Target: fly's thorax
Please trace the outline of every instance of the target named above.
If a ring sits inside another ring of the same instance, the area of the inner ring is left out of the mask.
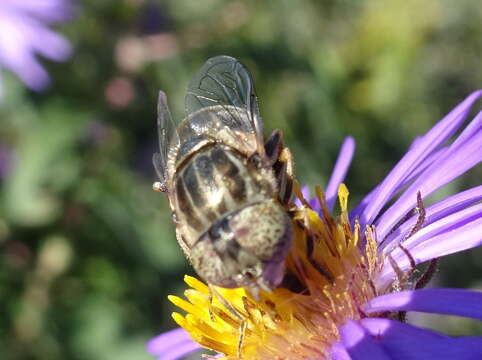
[[[212,106],[204,108],[191,114],[182,121],[177,128],[176,132],[178,140],[173,143],[169,149],[167,157],[167,185],[169,201],[171,209],[175,213],[178,206],[178,201],[176,201],[176,189],[180,174],[197,154],[205,151],[208,147],[222,145],[227,148],[236,151],[244,157],[249,158],[256,150],[256,137],[251,126],[248,126],[249,122],[248,115],[246,109],[226,105],[224,106]],[[269,182],[273,176],[271,169],[263,169],[262,172],[267,173]],[[194,227],[198,227],[198,221],[194,220]],[[224,161],[224,159],[220,159],[220,163]],[[222,163],[218,166],[225,166]]]
[[[260,202],[251,204],[226,216],[215,223],[201,236],[191,249],[191,261],[198,274],[208,282],[221,287],[246,287],[256,292],[261,289],[268,290],[278,286],[282,280],[284,274],[285,258],[291,247],[293,234],[291,220],[283,207],[274,198]]]
[[[173,152],[171,161],[175,167],[179,167],[194,153],[203,147],[211,143],[221,143],[234,149],[248,157],[256,151],[256,137],[251,127],[246,125],[251,123],[248,118],[248,114],[245,109],[233,106],[210,106],[202,109],[191,114],[180,123],[177,129],[177,133],[179,137],[179,147]]]
[[[173,190],[170,195],[173,210],[176,214],[178,222],[177,227],[188,246],[192,246],[205,231],[225,216],[238,210],[251,203],[260,202],[271,199],[276,198],[276,183],[272,169],[259,167],[238,151],[223,144],[213,144],[202,149],[194,154],[177,170],[173,180]]]

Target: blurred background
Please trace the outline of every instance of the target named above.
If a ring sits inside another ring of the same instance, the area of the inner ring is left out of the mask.
[[[165,296],[183,293],[182,275],[192,272],[177,245],[165,197],[150,190],[156,178],[151,162],[152,153],[157,151],[156,104],[159,88],[167,93],[174,119],[183,117],[184,92],[191,75],[211,56],[224,54],[242,59],[253,74],[267,134],[274,128],[282,129],[295,156],[298,181],[311,186],[326,184],[343,138],[350,134],[357,140],[356,156],[345,183],[350,188],[352,205],[379,182],[403,154],[413,138],[423,133],[473,90],[482,87],[482,8],[477,1],[463,0],[326,1],[184,0],[90,0],[74,3],[64,0],[27,1],[4,0],[0,7],[0,345],[1,359],[117,359],[153,359],[143,350],[147,339],[175,326],[169,315],[174,309]],[[444,258],[434,285],[482,289],[482,254],[481,249]],[[453,334],[482,334],[482,327],[474,322],[446,317],[425,324]],[[479,167],[437,193],[432,200],[481,183],[482,172]]]

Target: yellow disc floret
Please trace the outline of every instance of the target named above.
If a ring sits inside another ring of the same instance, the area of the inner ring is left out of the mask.
[[[378,294],[372,280],[380,270],[382,260],[378,252],[373,228],[367,227],[361,237],[359,224],[350,225],[347,212],[348,190],[343,183],[339,189],[340,215],[335,217],[330,214],[320,188],[317,188],[317,198],[321,207],[321,215],[311,209],[298,190],[297,195],[305,205],[291,209],[295,233],[294,244],[286,260],[287,272],[283,286],[270,292],[262,291],[257,300],[244,288],[226,289],[217,287],[211,288],[195,278],[186,275],[185,281],[190,288],[184,294],[187,300],[172,295],[168,299],[188,314],[173,313],[174,320],[190,334],[192,338],[202,346],[225,355],[222,359],[265,360],[279,359],[300,360],[310,358],[327,358],[331,344],[339,339],[338,328],[348,319],[356,320],[364,317],[361,305]]]

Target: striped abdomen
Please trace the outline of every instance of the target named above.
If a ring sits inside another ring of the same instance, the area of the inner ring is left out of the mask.
[[[249,204],[275,197],[274,180],[271,169],[259,169],[250,163],[237,151],[224,145],[216,144],[199,151],[178,168],[173,183],[175,195],[174,200],[175,211],[179,222],[185,228],[181,231],[188,246],[192,246],[201,234],[208,230],[211,225],[228,214]]]

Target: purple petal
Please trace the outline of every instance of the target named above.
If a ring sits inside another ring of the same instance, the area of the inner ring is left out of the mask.
[[[372,336],[376,338],[393,360],[424,360],[428,359],[447,360],[473,360],[482,358],[482,337],[467,337],[451,338],[435,332],[392,320],[372,318],[373,319],[362,319],[361,324]]]
[[[378,185],[374,192],[370,193],[368,198],[364,198],[354,211],[354,214],[359,214],[362,224],[371,224],[382,208],[400,188],[400,186],[412,172],[417,171],[420,165],[425,163],[426,159],[431,156],[446,140],[452,136],[463,123],[473,104],[478,98],[482,96],[482,89],[473,93],[447,115],[427,133],[419,139],[399,162],[390,172],[382,183]],[[411,202],[416,202],[414,198]]]
[[[200,349],[198,345],[192,342],[186,342],[188,343],[183,343],[175,346],[168,349],[157,358],[157,360],[175,360],[179,359],[184,356],[189,354]]]
[[[73,1],[69,0],[2,0],[2,4],[0,6],[4,7],[10,11],[22,12],[31,16],[33,16],[45,22],[54,23],[66,20],[72,17],[73,11]]]
[[[409,150],[418,146],[420,142],[423,138],[423,136],[419,136],[415,138],[412,142],[409,147]]]
[[[482,186],[478,186],[457,194],[438,202],[430,207],[426,208],[426,217],[424,223],[424,227],[426,227],[440,219],[441,219],[464,209],[482,200]],[[385,251],[389,252],[392,247],[404,239],[401,237],[407,235],[418,220],[418,215],[415,215],[401,225],[394,233],[389,235],[386,239],[384,239],[380,249],[388,249]]]
[[[334,344],[333,344],[329,351],[332,360],[352,360],[345,347],[339,342],[338,342]]]
[[[452,315],[460,316],[482,320],[482,292],[456,289],[423,289],[421,290],[410,290],[387,294],[372,299],[363,306],[363,311],[367,313],[375,313],[389,311],[412,311]]]
[[[43,90],[49,86],[50,82],[50,78],[47,72],[34,57],[29,54],[25,54],[22,58],[18,59],[17,63],[10,64],[9,67],[28,87],[34,90],[39,91]]]
[[[390,360],[392,359],[384,350],[368,333],[359,323],[350,320],[340,328],[340,334],[341,342],[348,353],[353,360]]]
[[[47,74],[34,57],[28,34],[32,33],[32,29],[25,22],[23,18],[8,17],[10,18],[0,18],[0,63],[14,72],[30,87],[37,90],[43,88],[50,82]]]
[[[448,150],[448,146],[446,146],[434,151],[423,160],[415,169],[402,180],[400,182],[398,186],[399,190],[395,191],[392,195],[393,196],[397,195],[401,190],[409,184],[416,178],[429,166],[436,161]],[[353,220],[360,217],[367,205],[371,202],[373,198],[377,193],[382,184],[378,184],[375,188],[370,191],[364,198],[362,202],[354,209],[350,213],[350,219]]]
[[[72,48],[69,42],[62,36],[54,32],[47,28],[43,27],[37,29],[37,33],[32,38],[33,44],[33,49],[39,54],[49,59],[56,61],[63,61],[70,57],[72,53]]]
[[[477,134],[482,130],[482,112],[479,111],[479,112],[476,116],[467,126],[459,136],[455,139],[453,143],[450,147],[455,147],[459,146]]]
[[[416,195],[419,190],[424,198],[442,186],[448,183],[482,161],[482,132],[480,132],[467,139],[463,142],[455,141],[437,162],[434,163],[424,171],[393,205],[388,208],[380,218],[376,221],[377,229],[377,235],[383,238],[398,221],[411,209],[416,205]],[[474,119],[473,123],[482,123],[482,112]],[[466,128],[467,132],[470,132],[471,128]]]
[[[48,74],[36,59],[36,55],[39,54],[56,61],[65,60],[71,53],[71,46],[63,37],[48,29],[47,23],[57,17],[57,14],[62,12],[68,2],[63,0],[24,0],[20,1],[12,0],[3,0],[0,4],[0,66],[5,67],[16,73],[27,86],[34,90],[42,90],[47,87],[50,81]]]
[[[309,201],[310,197],[310,191],[308,186],[307,185],[303,185],[301,188],[301,192],[304,199],[308,201]],[[303,205],[301,201],[297,196],[294,201],[295,205],[298,207],[304,206]]]
[[[411,255],[417,264],[436,258],[476,247],[482,245],[482,218],[478,218],[465,225],[459,224],[457,225],[463,225],[448,232],[438,235],[426,240],[418,246],[409,249]],[[391,266],[386,265],[383,269],[377,281],[378,286],[392,281],[394,277],[394,271]],[[411,267],[409,259],[405,256],[396,256],[396,262],[398,267],[402,270],[406,270]]]
[[[385,318],[365,318],[360,321],[361,325],[373,336],[388,340],[393,333],[395,332],[399,333],[399,336],[404,337],[418,336],[422,337],[426,340],[443,339],[447,339],[448,336],[440,333],[410,325],[397,321],[392,320]]]
[[[335,202],[337,198],[339,185],[343,182],[352,160],[355,149],[355,140],[351,137],[347,137],[344,141],[340,150],[340,152],[336,161],[335,166],[329,181],[325,192],[328,206],[331,211]]]
[[[405,188],[409,184],[415,179],[419,177],[423,171],[425,171],[429,166],[437,161],[445,154],[449,147],[447,146],[439,149],[440,150],[435,150],[422,162],[409,174],[408,174],[406,178],[401,181],[398,187],[401,191],[394,192],[393,195],[395,196]]]
[[[356,219],[360,219],[362,217],[365,210],[368,205],[369,204],[373,201],[374,197],[378,192],[382,183],[374,187],[362,200],[350,213],[349,215],[352,222]]]
[[[160,335],[152,339],[147,343],[146,348],[148,352],[154,355],[162,355],[175,348],[179,348],[182,349],[188,353],[200,348],[200,346],[192,340],[187,332],[183,328],[179,328],[167,332]]]
[[[436,236],[440,234],[447,233],[474,221],[482,217],[482,204],[478,204],[473,206],[465,208],[459,211],[444,217],[427,225],[418,231],[408,239],[401,239],[404,247],[411,251],[415,248],[429,241]],[[399,248],[396,247],[391,253],[393,259],[397,260],[399,258],[405,256],[403,251]],[[436,252],[442,249],[432,249]],[[456,242],[460,242],[458,238]],[[463,244],[457,244],[458,246]]]

